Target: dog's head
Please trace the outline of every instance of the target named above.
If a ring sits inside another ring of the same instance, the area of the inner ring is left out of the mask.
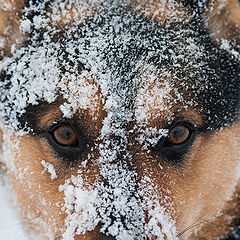
[[[238,214],[238,189],[240,150],[239,97],[240,75],[240,53],[239,43],[240,7],[237,0],[221,1],[100,1],[30,1],[26,4],[22,1],[3,0],[1,4],[0,21],[1,70],[0,109],[2,136],[2,162],[5,166],[5,173],[23,219],[28,219],[26,227],[34,234],[43,239],[175,239],[197,239],[211,235],[214,239],[229,234]]]

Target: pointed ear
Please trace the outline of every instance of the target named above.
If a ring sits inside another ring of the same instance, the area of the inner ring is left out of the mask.
[[[22,42],[24,37],[21,33],[19,29],[21,16],[22,16],[22,10],[24,7],[24,0],[3,0],[1,1],[0,2],[0,59],[5,56],[7,56],[11,55],[11,47],[15,44],[17,48]]]
[[[238,0],[224,0],[226,1],[218,0],[209,0],[209,6],[206,15],[207,19],[208,27],[213,34],[214,34],[215,38],[219,39],[223,38],[234,42],[237,48],[240,49],[240,1]]]
[[[195,17],[205,18],[209,29],[213,34],[215,38],[220,39],[222,38],[233,41],[238,45],[237,48],[240,49],[240,0],[188,0],[190,1],[182,0],[175,0],[182,3],[186,7],[193,13],[194,12]]]

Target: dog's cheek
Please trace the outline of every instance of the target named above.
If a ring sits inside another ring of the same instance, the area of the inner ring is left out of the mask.
[[[79,172],[82,172],[83,179],[87,186],[93,186],[98,174],[95,166],[91,165],[86,169],[79,166],[68,168],[61,162],[62,160],[57,158],[49,146],[44,139],[31,136],[23,136],[18,139],[19,145],[19,152],[14,151],[14,166],[10,172],[13,190],[16,194],[23,219],[36,219],[36,221],[27,221],[26,227],[30,228],[36,235],[41,234],[47,234],[52,237],[59,236],[66,230],[65,222],[67,217],[65,205],[65,192],[59,189],[69,180],[71,181],[72,177],[79,176]],[[83,178],[87,175],[87,179]],[[72,184],[71,182],[68,186]]]
[[[3,133],[1,129],[0,130],[0,174],[5,172],[6,168],[6,167],[3,160]]]
[[[152,189],[157,189],[157,199],[170,215],[176,222],[176,226],[179,233],[189,228],[183,235],[185,240],[191,235],[190,239],[194,239],[193,233],[201,228],[206,229],[205,235],[196,235],[196,240],[209,234],[221,234],[229,232],[229,228],[224,219],[226,215],[221,218],[216,217],[227,208],[235,190],[239,176],[237,170],[239,166],[240,152],[240,145],[239,141],[240,127],[238,124],[218,132],[210,134],[210,136],[200,136],[195,142],[192,148],[186,157],[185,162],[182,166],[176,166],[170,165],[161,160],[161,163],[146,153],[142,155],[142,160],[138,158],[138,174],[145,179],[151,179],[151,183],[147,183],[148,187],[151,184]],[[220,226],[212,228],[213,224]]]
[[[202,235],[200,230],[195,237],[198,239],[207,235],[208,234],[215,234],[219,237],[223,234],[229,232],[229,222],[226,222],[228,208],[230,206],[228,202],[232,201],[239,179],[239,173],[240,145],[239,141],[240,125],[235,124],[234,126],[212,134],[206,138],[199,139],[194,146],[192,152],[189,156],[187,169],[185,171],[185,176],[183,175],[182,179],[178,179],[176,197],[178,200],[182,199],[182,204],[178,205],[177,229],[181,231],[196,223],[196,227],[192,228],[184,234],[187,237],[197,230],[204,229],[204,235]],[[217,227],[212,228],[213,223]],[[193,235],[190,239],[195,239]],[[222,217],[217,217],[222,214]]]
[[[58,187],[61,181],[59,178],[51,179],[51,175],[45,167],[42,161],[48,162],[51,161],[51,157],[44,146],[40,141],[34,139],[33,137],[24,136],[13,138],[13,140],[18,144],[13,147],[11,147],[12,159],[8,159],[13,162],[13,164],[9,164],[8,169],[13,191],[16,197],[17,207],[21,210],[20,214],[23,219],[26,220],[27,227],[37,234],[42,233],[52,234],[55,228],[59,228],[59,225],[63,225],[64,219],[63,213],[61,210],[61,199],[63,199],[63,194],[58,191]]]

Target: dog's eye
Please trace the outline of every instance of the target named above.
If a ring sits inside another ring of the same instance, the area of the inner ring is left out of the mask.
[[[190,131],[189,127],[183,124],[179,124],[173,127],[173,128],[169,130],[169,132],[167,140],[170,144],[176,145],[184,143],[189,137],[191,132]]]
[[[53,135],[54,137],[56,142],[61,145],[66,146],[74,146],[78,145],[78,139],[77,135],[73,129],[69,126],[67,125],[63,125],[58,127],[53,131]]]
[[[191,123],[183,121],[174,124],[167,129],[169,129],[168,136],[165,137],[160,139],[158,143],[153,147],[153,151],[156,153],[161,154],[162,157],[168,162],[172,162],[178,164],[179,164],[183,161],[184,157],[184,156],[188,151],[193,143],[196,137],[198,131]]]
[[[64,122],[62,123],[58,123],[53,125],[47,132],[46,139],[47,137],[48,142],[54,151],[64,160],[69,163],[76,162],[78,162],[82,155],[86,150],[88,146],[88,142],[86,136],[83,131],[78,124],[72,124],[68,122]]]

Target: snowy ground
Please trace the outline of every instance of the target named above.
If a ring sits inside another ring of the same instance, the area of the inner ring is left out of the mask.
[[[27,238],[26,233],[22,230],[21,226],[19,218],[18,220],[14,211],[10,206],[9,199],[8,201],[7,193],[5,189],[1,183],[0,184],[0,204],[1,208],[0,219],[0,239],[3,240],[29,240],[29,238]]]

